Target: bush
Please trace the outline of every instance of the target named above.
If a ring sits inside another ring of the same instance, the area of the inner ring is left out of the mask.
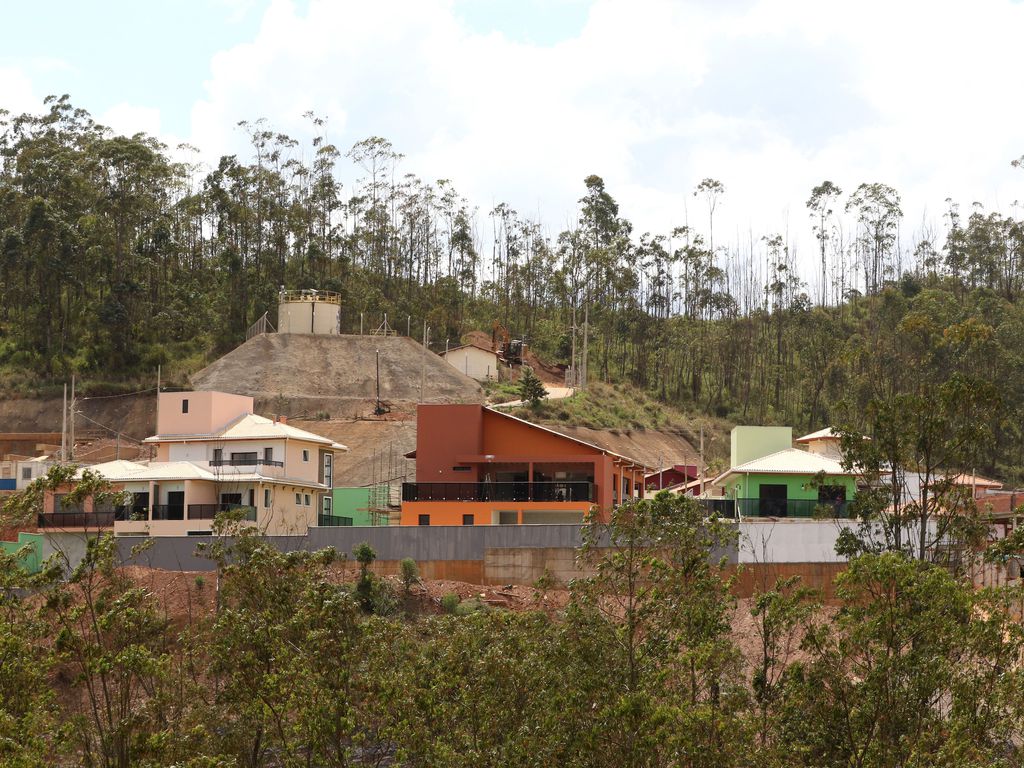
[[[411,558],[405,558],[400,561],[400,578],[404,588],[405,594],[408,595],[413,584],[419,581],[418,567],[416,561]]]
[[[448,593],[441,598],[441,608],[447,613],[451,614],[455,613],[459,606],[461,601],[458,595],[454,593]]]
[[[195,586],[197,590],[202,590],[205,585],[205,578],[201,575],[197,575],[194,580]]]
[[[490,609],[489,606],[478,598],[473,598],[460,603],[456,606],[454,611],[456,616],[467,616],[479,612],[486,612]]]

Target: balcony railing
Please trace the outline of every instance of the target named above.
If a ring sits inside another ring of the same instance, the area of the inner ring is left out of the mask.
[[[318,520],[317,525],[321,527],[332,527],[353,526],[353,519],[350,517],[327,515],[320,513],[318,516]]]
[[[276,467],[284,467],[284,461],[270,460],[258,457],[256,458],[235,458],[211,460],[208,464],[212,467],[224,467],[228,466],[237,467],[249,467],[261,465]]]
[[[42,528],[104,528],[114,526],[115,513],[111,511],[98,511],[89,513],[80,511],[64,512],[42,513],[37,515],[37,527]]]
[[[175,505],[153,505],[151,509],[151,520],[157,521],[184,520],[184,516],[185,508],[183,504],[177,504]]]
[[[527,501],[592,503],[596,501],[595,484],[585,481],[547,482],[435,483],[404,483],[402,489],[403,502],[430,501],[489,501],[520,502]]]
[[[842,519],[849,516],[849,501],[820,501],[813,499],[788,499],[780,500],[758,499],[705,499],[700,502],[707,510],[713,511],[720,517],[734,518],[738,509],[741,517],[774,517]]]
[[[255,507],[246,505],[227,503],[221,503],[219,504],[189,504],[187,509],[188,515],[188,520],[213,520],[218,513],[236,509],[240,509],[244,511],[243,520],[256,521],[256,511]]]

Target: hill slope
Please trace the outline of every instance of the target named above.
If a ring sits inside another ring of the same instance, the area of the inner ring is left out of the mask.
[[[363,415],[376,398],[376,352],[380,352],[380,398],[398,409],[407,409],[420,400],[421,376],[423,383],[423,402],[480,402],[483,398],[481,386],[408,337],[361,336],[357,335],[265,334],[251,339],[192,376],[193,387],[200,390],[218,390],[250,395],[272,410],[276,402],[282,411],[294,413],[324,411],[334,415]]]

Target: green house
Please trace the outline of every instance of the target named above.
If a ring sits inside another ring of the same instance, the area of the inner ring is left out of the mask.
[[[806,446],[806,450],[794,447],[791,427],[769,427],[737,426],[731,432],[731,467],[712,481],[712,486],[722,490],[726,498],[734,501],[734,508],[740,517],[847,517],[848,505],[857,492],[856,473],[843,468],[838,436],[829,428],[800,438],[795,442]]]
[[[332,490],[332,508],[330,514],[321,514],[318,521],[320,526],[368,526],[389,524],[387,516],[373,511],[387,501],[388,486],[384,485],[376,487],[337,487]]]
[[[17,564],[25,571],[31,574],[38,573],[41,569],[43,557],[43,538],[42,534],[19,532],[17,542],[0,541],[0,550],[9,556],[21,555]]]

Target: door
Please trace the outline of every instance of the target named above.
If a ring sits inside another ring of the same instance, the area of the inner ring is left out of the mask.
[[[764,517],[787,517],[787,486],[784,484],[760,484],[760,491],[759,516]]]
[[[167,494],[167,520],[184,520],[184,491],[169,491]]]

